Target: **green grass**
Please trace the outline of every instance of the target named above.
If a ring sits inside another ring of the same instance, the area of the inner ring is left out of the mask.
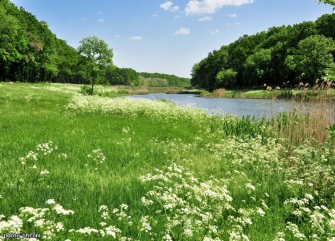
[[[275,124],[265,120],[257,121],[247,117],[240,119],[228,116],[210,116],[200,110],[178,107],[171,102],[129,99],[114,99],[96,96],[81,96],[77,94],[80,88],[76,86],[52,84],[14,84],[0,83],[0,214],[5,216],[0,221],[0,240],[4,233],[41,233],[43,241],[48,237],[47,228],[53,233],[50,240],[113,240],[113,233],[117,240],[162,240],[219,240],[275,240],[278,232],[283,232],[286,240],[298,240],[294,232],[295,224],[308,240],[315,233],[322,241],[335,236],[334,221],[335,162],[330,135],[320,148],[309,143],[298,144],[287,149],[278,135]],[[75,212],[71,215],[56,214],[55,204],[45,204],[50,199]],[[26,207],[51,209],[38,218],[35,212],[19,208]],[[22,226],[8,222],[17,214],[23,222]],[[316,227],[314,216],[320,213],[325,217]],[[104,238],[100,232],[107,232],[106,226],[114,230]],[[91,235],[83,234],[83,227],[90,227]],[[42,218],[45,226],[38,226],[36,221]],[[64,229],[55,227],[60,222],[64,225]],[[313,199],[306,199],[307,194],[312,195]],[[32,216],[34,221],[27,222]],[[41,175],[46,170],[50,173]],[[302,213],[299,217],[296,210]],[[35,153],[37,161],[33,160]]]
[[[269,90],[228,90],[220,89],[213,92],[203,91],[201,92],[201,96],[206,97],[212,97],[235,98],[244,98],[267,99],[271,99],[275,98],[279,99],[310,100],[318,100],[323,98],[335,100],[335,90],[331,88],[326,90],[327,89],[318,89],[316,90],[311,88],[309,89],[291,89]]]

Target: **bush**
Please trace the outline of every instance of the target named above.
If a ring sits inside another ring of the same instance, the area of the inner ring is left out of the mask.
[[[92,88],[90,86],[86,85],[85,85],[81,87],[80,92],[81,93],[85,95],[91,95],[91,92]]]

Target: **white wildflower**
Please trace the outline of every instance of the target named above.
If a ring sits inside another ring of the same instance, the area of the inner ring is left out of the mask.
[[[64,226],[62,222],[57,222],[56,226],[56,230],[57,232],[64,231]]]
[[[254,191],[256,189],[254,185],[251,184],[253,183],[248,182],[250,183],[246,183],[245,186],[251,190]]]
[[[40,173],[40,175],[45,175],[49,174],[49,171],[47,170],[42,170]]]
[[[46,204],[53,205],[57,204],[56,203],[54,199],[50,199],[46,201]]]

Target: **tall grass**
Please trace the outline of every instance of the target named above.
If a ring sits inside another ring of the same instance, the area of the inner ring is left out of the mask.
[[[39,85],[17,84],[13,85],[0,83],[0,176],[0,241],[9,233],[36,233],[41,235],[40,240],[249,240],[331,240],[335,238],[335,203],[334,198],[335,182],[334,153],[331,147],[334,143],[334,126],[329,126],[322,144],[318,145],[305,140],[299,141],[294,137],[301,132],[291,128],[291,118],[301,118],[298,113],[278,117],[272,120],[256,120],[250,117],[212,116],[199,109],[179,107],[170,102],[78,95],[78,89],[61,85]]]
[[[295,145],[301,144],[305,141],[307,141],[324,144],[327,141],[331,133],[330,128],[335,122],[335,114],[334,109],[335,103],[333,99],[334,91],[332,82],[324,83],[318,84],[317,82],[312,88],[308,88],[308,84],[300,83],[300,89],[299,94],[294,94],[291,96],[292,102],[299,102],[300,106],[305,103],[309,106],[310,110],[306,112],[305,110],[298,109],[293,104],[293,110],[288,113],[282,113],[278,116],[272,119],[272,125],[278,134],[289,141],[290,145],[294,144]]]

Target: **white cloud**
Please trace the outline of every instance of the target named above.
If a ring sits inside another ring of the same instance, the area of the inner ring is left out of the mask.
[[[181,28],[175,32],[175,35],[189,35],[190,33],[190,29],[188,28]]]
[[[166,2],[160,5],[160,8],[165,9],[163,10],[174,12],[179,11],[179,7],[178,6],[174,6],[173,2],[169,1]]]
[[[179,7],[178,6],[174,6],[171,8],[171,12],[174,12],[179,11]]]
[[[233,24],[231,23],[227,23],[224,25],[229,26],[238,26],[241,24],[238,22]]]
[[[165,10],[169,10],[173,5],[174,4],[170,1],[166,2],[160,5],[160,9],[161,8]]]
[[[236,18],[237,16],[237,14],[228,14],[227,16],[230,18]]]
[[[102,18],[98,19],[99,24],[100,23],[103,23],[105,21],[103,20],[105,19]]]
[[[249,4],[254,2],[254,0],[190,0],[187,5],[185,9],[185,11],[186,15],[199,14],[212,14],[218,10],[219,9],[225,6],[239,6],[245,4]]]
[[[129,38],[132,40],[137,41],[142,40],[142,37],[138,36],[133,36]]]
[[[211,35],[215,35],[219,33],[220,32],[219,29],[216,29],[212,31],[211,34]]]
[[[199,22],[210,21],[212,20],[212,17],[210,17],[206,16],[206,17],[199,18],[198,20]]]

